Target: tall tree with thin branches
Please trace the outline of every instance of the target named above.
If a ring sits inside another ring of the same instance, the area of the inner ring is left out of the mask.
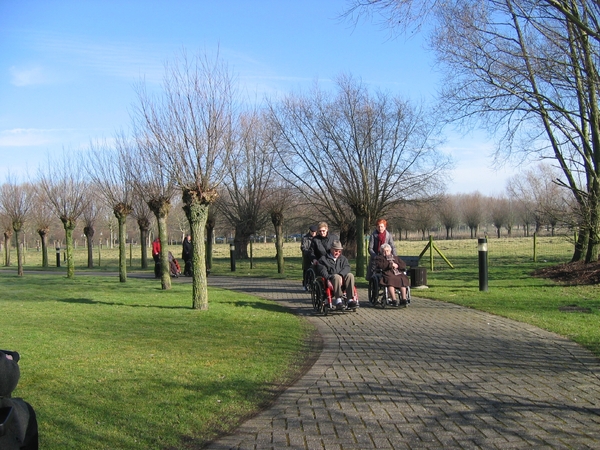
[[[84,176],[85,172],[79,159],[72,154],[65,152],[60,156],[54,159],[49,157],[47,164],[39,168],[38,175],[39,180],[37,185],[45,195],[54,212],[62,222],[65,232],[67,269],[67,278],[74,278],[75,274],[73,235],[78,220],[87,206],[88,200],[87,193],[90,186]]]
[[[14,232],[16,249],[17,251],[18,276],[23,276],[23,250],[20,244],[20,239],[24,224],[28,218],[28,214],[32,206],[32,189],[29,185],[17,183],[15,179],[9,175],[6,182],[0,187],[0,207],[10,222]]]
[[[217,199],[217,190],[226,175],[231,155],[234,150],[234,131],[236,124],[236,97],[234,80],[227,66],[218,55],[212,58],[207,55],[198,55],[192,59],[184,54],[167,67],[161,93],[153,97],[143,88],[138,89],[138,103],[134,112],[137,129],[155,143],[149,148],[160,153],[149,157],[166,162],[164,167],[181,190],[184,209],[189,221],[193,248],[193,270],[192,308],[208,310],[208,298],[205,255],[205,228],[210,207]]]
[[[123,133],[115,134],[112,146],[108,141],[91,143],[87,154],[86,167],[94,185],[113,212],[118,224],[119,248],[119,282],[127,282],[126,225],[127,217],[132,213],[133,186],[128,176],[128,169],[130,154],[133,143],[125,137]]]
[[[365,84],[349,76],[342,75],[336,80],[336,91],[332,94],[316,86],[307,96],[290,95],[281,102],[271,104],[271,115],[277,134],[274,142],[287,179],[321,211],[342,216],[348,208],[354,216],[354,234],[351,241],[356,242],[357,276],[365,276],[364,240],[360,237],[393,205],[402,200],[430,195],[443,186],[443,172],[448,166],[448,160],[434,148],[436,125],[429,120],[425,111],[400,98],[381,92],[372,93]]]

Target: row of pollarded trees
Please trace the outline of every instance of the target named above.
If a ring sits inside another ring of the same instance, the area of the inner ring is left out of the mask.
[[[492,226],[496,231],[496,235],[500,237],[502,228],[506,230],[507,235],[511,237],[514,227],[522,228],[526,237],[533,231],[538,232],[543,227],[548,227],[553,235],[557,225],[571,229],[577,229],[581,219],[578,208],[574,204],[567,190],[555,183],[556,170],[546,164],[540,164],[534,168],[515,175],[508,181],[505,194],[494,196],[485,196],[478,192],[466,194],[445,195],[423,201],[415,201],[393,209],[390,216],[394,228],[403,231],[417,231],[421,233],[422,238],[426,238],[431,230],[438,227],[445,229],[446,239],[451,239],[455,230],[463,225],[469,229],[471,238],[475,237],[482,226]]]
[[[249,107],[241,101],[233,76],[222,60],[201,55],[192,59],[183,54],[166,68],[164,82],[159,90],[151,91],[143,84],[137,86],[138,101],[132,110],[131,132],[117,132],[110,140],[94,141],[82,155],[71,153],[47,162],[39,171],[35,184],[63,225],[66,237],[67,275],[73,277],[73,230],[82,217],[86,223],[84,234],[93,237],[94,214],[90,197],[101,197],[118,221],[120,253],[119,274],[121,282],[126,280],[125,236],[126,218],[137,213],[140,230],[149,223],[148,209],[155,216],[161,241],[166,242],[166,222],[175,195],[180,195],[193,242],[193,308],[208,308],[206,263],[213,232],[218,216],[234,227],[236,248],[240,256],[246,256],[248,240],[269,222],[274,226],[279,269],[283,271],[283,224],[287,217],[305,215],[307,223],[325,219],[341,232],[342,241],[362,255],[363,239],[356,239],[373,226],[373,222],[401,201],[429,196],[439,192],[448,161],[434,149],[435,126],[424,111],[401,99],[382,92],[375,93],[349,75],[339,77],[332,92],[315,85],[309,93],[289,95],[280,100],[265,101],[265,108]],[[166,252],[162,252],[162,287],[167,290],[170,286]],[[364,260],[358,260],[357,275],[364,271]]]
[[[598,97],[600,90],[600,3],[595,0],[385,0],[353,0],[348,15],[359,13],[378,14],[390,26],[412,31],[425,23],[430,31],[430,45],[445,76],[440,93],[441,120],[468,126],[482,126],[498,139],[498,158],[506,158],[514,152],[554,160],[562,174],[554,181],[570,191],[571,202],[578,210],[578,240],[573,260],[597,261],[600,251],[600,103]]]

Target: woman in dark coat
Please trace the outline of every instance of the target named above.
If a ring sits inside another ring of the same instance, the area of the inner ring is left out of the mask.
[[[406,263],[397,256],[393,255],[391,246],[388,244],[382,244],[380,250],[380,254],[375,259],[375,266],[382,271],[382,275],[381,284],[387,287],[389,295],[392,300],[392,305],[398,306],[395,289],[400,290],[401,296],[400,305],[406,305],[407,301],[407,287],[411,285],[409,279],[404,272],[406,269]]]

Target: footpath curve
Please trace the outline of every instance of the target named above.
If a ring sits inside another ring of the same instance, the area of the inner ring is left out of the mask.
[[[295,281],[209,276],[209,285],[243,292],[277,301],[314,324],[323,338],[324,348],[316,363],[299,381],[285,391],[270,408],[244,423],[232,434],[210,444],[209,449],[429,449],[567,449],[600,449],[600,361],[590,352],[565,338],[529,325],[451,304],[418,298],[406,309],[387,308],[383,310],[365,304],[355,313],[334,313],[324,317],[313,313],[308,296]],[[359,292],[360,298],[366,299],[366,292]]]

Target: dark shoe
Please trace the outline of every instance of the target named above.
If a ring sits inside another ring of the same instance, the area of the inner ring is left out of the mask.
[[[356,308],[357,306],[357,302],[354,300],[349,300],[347,306],[348,309]]]
[[[406,299],[402,300],[401,300],[399,305],[405,307],[406,307],[408,303]]]

